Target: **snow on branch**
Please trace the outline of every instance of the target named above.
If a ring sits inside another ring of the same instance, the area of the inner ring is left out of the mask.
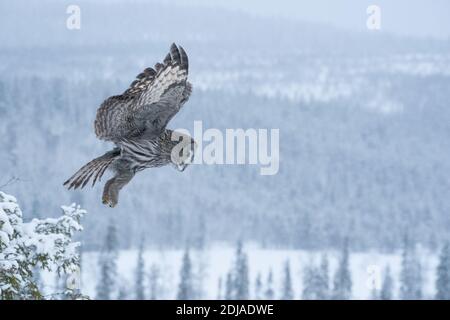
[[[33,269],[37,267],[43,269],[60,273],[75,273],[79,268],[80,259],[78,251],[79,242],[72,242],[74,233],[83,229],[80,223],[81,218],[87,213],[77,205],[62,206],[63,215],[58,218],[34,219],[29,222],[23,222],[22,212],[15,197],[0,192],[0,299],[39,299],[43,298],[33,280]]]

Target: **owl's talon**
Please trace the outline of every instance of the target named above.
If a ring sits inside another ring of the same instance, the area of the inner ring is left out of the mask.
[[[116,206],[117,202],[118,201],[114,201],[114,199],[111,199],[108,194],[104,194],[102,198],[102,202],[103,204],[108,206],[112,208]]]
[[[106,205],[107,203],[108,205],[109,200],[108,196],[105,194],[104,194],[102,198],[102,203]]]

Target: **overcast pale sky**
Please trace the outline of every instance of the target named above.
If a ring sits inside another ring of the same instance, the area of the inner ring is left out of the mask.
[[[362,31],[366,29],[367,14],[366,10],[369,5],[378,5],[381,9],[381,32],[385,32],[411,36],[429,36],[450,39],[450,0],[313,0],[193,0],[188,3],[192,3],[210,6],[220,6],[266,16],[283,16],[298,20],[324,23],[343,28]],[[183,0],[174,0],[185,4],[189,2]],[[160,0],[165,3],[173,0]]]

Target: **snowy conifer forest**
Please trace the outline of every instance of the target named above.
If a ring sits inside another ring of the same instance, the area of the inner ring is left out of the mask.
[[[0,238],[0,299],[441,299],[450,300],[450,89],[450,38],[416,37],[383,32],[355,31],[324,24],[255,14],[226,7],[170,1],[77,1],[82,13],[80,30],[66,29],[68,1],[45,0],[31,3],[21,0],[0,2]],[[280,132],[280,171],[272,176],[262,176],[255,165],[191,165],[182,173],[168,167],[142,171],[122,190],[118,207],[108,208],[101,201],[103,183],[77,191],[69,191],[61,184],[85,163],[111,149],[112,145],[96,139],[93,126],[97,108],[106,97],[123,92],[138,73],[162,59],[173,41],[182,45],[189,55],[189,78],[194,88],[189,101],[170,123],[168,127],[192,130],[194,121],[202,120],[204,128],[278,128]],[[365,8],[360,22],[365,25]]]

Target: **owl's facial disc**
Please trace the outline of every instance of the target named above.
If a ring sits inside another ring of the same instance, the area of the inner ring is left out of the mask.
[[[191,146],[190,150],[188,151],[188,155],[179,163],[175,165],[177,170],[181,172],[183,172],[186,168],[187,166],[193,162],[194,158],[194,153],[196,148],[196,144],[194,142]]]
[[[197,144],[191,137],[184,135],[180,143],[178,140],[174,142],[170,156],[171,161],[173,166],[179,171],[184,171],[189,164],[193,163],[194,159],[195,152],[197,148]]]

